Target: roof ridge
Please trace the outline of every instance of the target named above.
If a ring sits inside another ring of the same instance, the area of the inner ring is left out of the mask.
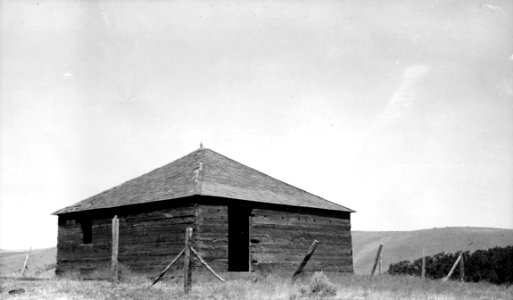
[[[194,162],[195,166],[193,172],[193,179],[194,185],[192,189],[193,193],[199,195],[201,194],[202,185],[202,181],[203,165],[202,157],[201,157],[203,153],[203,149],[201,148],[196,151],[198,151],[196,157],[195,155]]]
[[[199,195],[201,195],[203,191],[204,173],[205,164],[204,163],[205,153],[205,149],[201,146],[199,154],[199,172],[198,177],[199,175],[198,185],[198,189],[197,191]]]

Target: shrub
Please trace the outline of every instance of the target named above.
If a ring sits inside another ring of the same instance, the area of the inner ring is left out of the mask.
[[[336,287],[322,271],[320,272],[315,272],[312,276],[308,285],[306,286],[299,286],[301,285],[296,286],[296,291],[290,295],[290,299],[295,299],[299,296],[300,297],[306,297],[308,298],[313,297],[317,297],[336,296]]]
[[[323,296],[332,296],[336,295],[336,288],[335,286],[322,271],[320,272],[315,272],[312,277],[309,286],[309,290],[311,294]]]
[[[468,251],[463,252],[465,271],[464,279],[471,282],[486,281],[496,284],[506,283],[513,284],[513,245],[502,248],[497,247],[486,250],[478,250],[472,253]],[[459,253],[442,253],[432,256],[426,257],[426,277],[433,279],[439,279],[445,277],[458,257]],[[422,257],[413,262],[407,261],[403,261],[396,263],[390,265],[388,273],[392,275],[413,275],[420,276],[421,272],[421,265]],[[453,274],[453,278],[460,278],[459,268],[456,268]]]

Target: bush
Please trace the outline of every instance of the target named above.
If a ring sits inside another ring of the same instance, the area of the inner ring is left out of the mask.
[[[290,299],[296,299],[298,296],[310,298],[311,297],[317,297],[336,296],[336,287],[322,271],[320,272],[315,272],[311,278],[308,286],[297,286],[297,291],[290,296]]]
[[[486,250],[478,250],[472,253],[468,251],[463,252],[465,271],[464,280],[472,282],[485,281],[496,284],[500,284],[504,283],[513,284],[513,245],[502,248],[497,247]],[[433,256],[426,257],[426,278],[439,279],[445,277],[458,257],[459,253],[449,253],[447,254],[442,252]],[[422,257],[413,262],[407,261],[403,261],[396,263],[390,265],[388,273],[392,275],[413,275],[420,276],[421,272]],[[459,268],[456,268],[453,274],[453,278],[460,278]]]
[[[336,295],[336,288],[335,286],[322,271],[320,272],[315,272],[312,277],[310,283],[309,287],[310,291],[311,294],[323,296],[332,296]]]

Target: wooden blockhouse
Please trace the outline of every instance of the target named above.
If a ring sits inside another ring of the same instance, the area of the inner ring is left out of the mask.
[[[184,245],[185,227],[193,227],[193,246],[206,261],[217,271],[255,271],[259,272],[292,271],[296,268],[314,239],[320,243],[304,271],[320,270],[353,273],[350,215],[352,210],[319,197],[280,181],[208,149],[201,148],[171,163],[56,212],[58,216],[57,275],[82,274],[109,268],[111,255],[111,220],[115,214],[119,219],[119,263],[136,273],[155,275],[180,252]]]

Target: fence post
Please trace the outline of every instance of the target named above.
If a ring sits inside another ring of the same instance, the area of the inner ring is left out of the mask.
[[[378,272],[381,277],[382,273],[382,254],[380,253],[379,257],[378,268]]]
[[[446,277],[442,279],[442,282],[446,282],[450,277],[454,271],[456,267],[460,261],[462,257],[462,254],[460,254]]]
[[[381,262],[381,254],[383,246],[384,245],[380,244],[378,249],[374,264],[371,272],[371,276],[373,276],[375,272],[376,268],[378,264],[378,262]]]
[[[118,257],[119,235],[119,220],[117,216],[118,215],[115,215],[112,220],[112,246],[111,267],[111,277],[113,282],[117,284],[119,279],[119,275],[118,269],[119,271],[118,262]]]
[[[425,278],[426,268],[425,250],[423,247],[422,256],[422,263],[421,274],[421,278]]]
[[[23,278],[25,270],[28,269],[27,266],[28,260],[31,253],[31,246],[26,256],[21,272],[21,275]]]
[[[192,228],[188,227],[187,229],[186,227],[185,240],[184,262],[184,293],[186,294],[190,292],[191,288],[192,275],[191,264],[191,244],[192,232]]]
[[[319,242],[316,240],[315,239],[309,248],[307,253],[303,259],[299,266],[292,276],[292,281],[294,281],[297,275],[301,273],[303,269],[315,250]]]
[[[460,280],[463,284],[464,280],[464,257],[462,252],[461,255],[460,253],[461,258],[459,266],[460,276]]]

